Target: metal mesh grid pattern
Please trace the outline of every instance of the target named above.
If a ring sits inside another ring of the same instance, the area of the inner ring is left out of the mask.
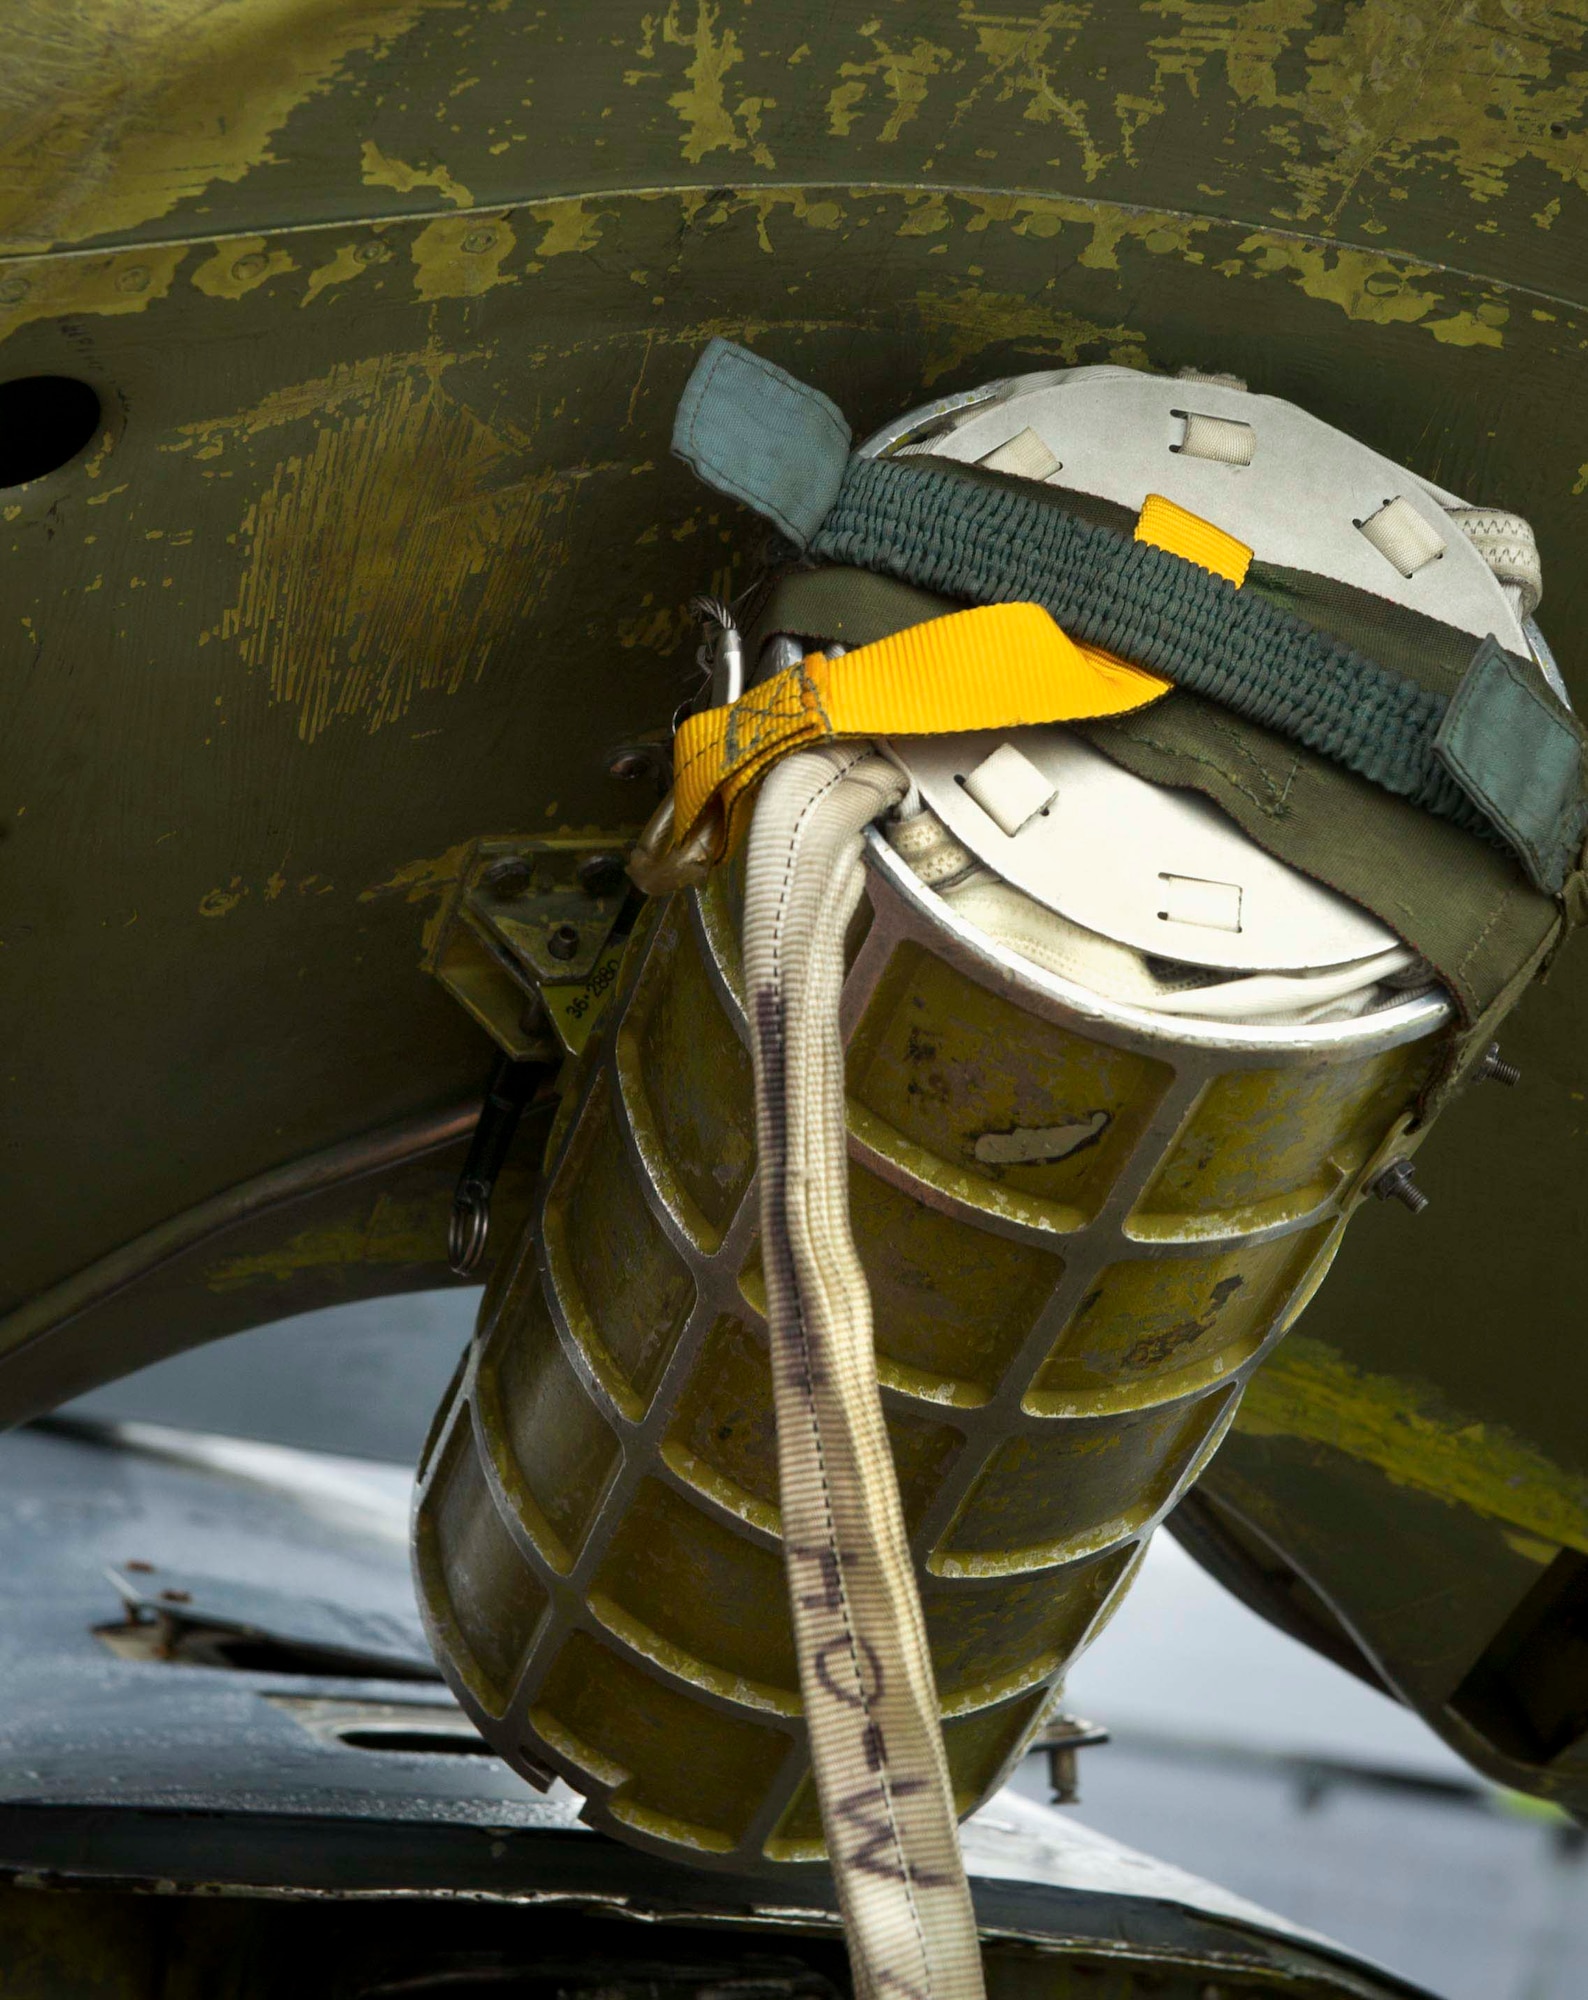
[[[1444,1004],[1428,997],[1332,1028],[1260,1030],[1152,1021],[1037,972],[963,924],[876,838],[843,1005],[851,1080],[851,1217],[873,1292],[879,1377],[925,1609],[957,1796],[967,1812],[994,1790],[1041,1720],[1066,1667],[1111,1613],[1151,1532],[1218,1445],[1246,1380],[1325,1271],[1368,1165],[1417,1092]],[[821,1858],[778,1541],[775,1444],[758,1263],[753,1117],[731,886],[722,870],[707,888],[655,909],[559,1124],[542,1218],[490,1292],[466,1367],[422,1468],[415,1543],[421,1600],[447,1677],[489,1740],[526,1775],[556,1769],[587,1797],[590,1823],[658,1850],[744,1871]],[[1048,1129],[1076,1135],[1044,1159],[977,1140]]]

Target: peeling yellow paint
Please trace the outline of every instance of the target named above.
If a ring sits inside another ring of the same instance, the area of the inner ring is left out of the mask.
[[[585,198],[536,205],[533,212],[536,219],[544,219],[545,227],[533,254],[538,259],[547,259],[561,254],[586,252],[598,246],[601,230],[601,215],[593,211]]]
[[[178,442],[161,448],[179,453],[192,450],[198,458],[220,457],[231,443],[252,439],[277,428],[309,418],[333,416],[377,396],[394,371],[439,368],[460,357],[426,349],[400,354],[381,354],[335,367],[328,375],[289,385],[234,414],[179,426]],[[126,489],[119,486],[89,502],[94,504]]]
[[[474,843],[470,840],[455,844],[436,856],[423,857],[402,865],[386,880],[360,891],[357,900],[366,903],[399,894],[411,906],[441,897],[456,880]]]
[[[1104,326],[1038,298],[968,287],[954,293],[916,295],[916,310],[928,335],[928,359],[921,379],[926,386],[998,342],[1012,341],[1041,350],[1049,365],[1073,365],[1083,359],[1143,368],[1149,365],[1145,335],[1123,325]]]
[[[141,311],[152,302],[166,296],[182,263],[189,253],[189,245],[170,245],[135,249],[104,256],[68,256],[17,263],[0,262],[0,341],[32,321],[80,315],[117,315]]]
[[[349,281],[361,275],[373,263],[390,256],[389,250],[370,239],[341,244],[329,259],[317,266],[309,275],[301,305],[308,306],[326,289]]]
[[[226,887],[213,889],[201,898],[198,908],[200,916],[215,918],[227,916],[255,891],[240,875],[234,875]],[[298,896],[321,896],[334,893],[334,883],[313,872],[291,885]],[[282,870],[276,869],[264,882],[260,890],[262,900],[268,903],[276,902],[290,885]]]
[[[1290,275],[1305,295],[1337,307],[1351,319],[1380,325],[1415,324],[1444,344],[1501,347],[1509,309],[1497,302],[1433,318],[1448,303],[1440,293],[1424,288],[1424,281],[1438,274],[1432,266],[1369,251],[1317,243],[1273,232],[1256,232],[1241,240],[1234,257],[1216,267],[1224,274],[1237,277]]]
[[[500,267],[515,246],[515,234],[505,215],[441,217],[428,224],[413,240],[409,250],[415,268],[414,287],[419,298],[426,301],[477,296],[509,280]]]
[[[0,141],[0,246],[36,250],[138,228],[275,158],[271,143],[297,108],[329,87],[353,55],[387,48],[439,0],[114,0],[22,0],[7,11],[4,98],[8,115]]]
[[[1551,1563],[1560,1552],[1557,1545],[1510,1531],[1502,1531],[1504,1540],[1513,1552],[1542,1567]]]
[[[268,250],[265,237],[256,236],[224,240],[217,245],[209,258],[193,272],[191,281],[196,288],[210,297],[239,299],[274,277],[295,270],[297,266],[287,249]]]
[[[879,31],[880,23],[872,22],[860,30],[876,51],[869,61],[840,63],[838,74],[846,80],[835,87],[827,99],[828,131],[839,138],[849,136],[873,83],[879,84],[891,107],[877,134],[879,143],[894,143],[925,102],[930,80],[954,64],[953,51],[918,36],[908,49],[890,47]]]
[[[1503,323],[1485,315],[1485,309],[1480,307],[1476,312],[1464,311],[1439,320],[1430,320],[1423,323],[1425,331],[1444,344],[1460,346],[1484,346],[1499,348],[1504,345],[1500,327]]]
[[[458,208],[473,206],[473,197],[468,188],[458,182],[444,165],[426,168],[417,168],[385,154],[373,140],[365,139],[361,151],[361,176],[365,185],[386,187],[400,193],[408,193],[420,188],[432,188]]]
[[[988,65],[988,74],[958,109],[961,118],[986,89],[996,104],[1023,99],[1021,118],[1027,122],[1056,124],[1077,146],[1083,177],[1091,182],[1115,157],[1093,134],[1089,102],[1063,86],[1069,73],[1068,59],[1091,16],[1090,7],[1062,1],[1041,8],[1032,18],[974,16],[979,53]],[[1115,111],[1120,127],[1120,150],[1128,157],[1134,132],[1155,103],[1140,111],[1135,97],[1116,94]]]
[[[1150,0],[1143,14],[1182,22],[1179,32],[1152,37],[1146,45],[1160,91],[1173,81],[1182,82],[1194,98],[1200,96],[1204,72],[1211,63],[1222,66],[1230,93],[1240,101],[1260,108],[1274,108],[1285,102],[1279,91],[1278,64],[1296,38],[1315,24],[1316,0]]]
[[[952,218],[947,200],[942,193],[933,192],[919,195],[906,195],[906,202],[908,213],[896,232],[901,238],[937,234],[952,227]]]
[[[202,1280],[209,1291],[223,1293],[263,1282],[284,1282],[306,1271],[336,1267],[425,1265],[437,1262],[444,1252],[448,1203],[443,1196],[403,1199],[384,1193],[376,1198],[366,1218],[312,1227],[263,1252],[232,1257],[207,1267]]]
[[[248,892],[240,876],[234,876],[227,887],[211,889],[200,900],[197,913],[202,917],[214,919],[228,915],[243,901]]]
[[[668,655],[685,639],[696,623],[682,605],[655,606],[648,593],[638,612],[618,621],[614,631],[618,644],[625,649],[641,648]],[[711,588],[718,588],[718,578],[711,579]]]
[[[1323,1341],[1292,1333],[1252,1380],[1235,1425],[1246,1436],[1292,1438],[1329,1447],[1384,1473],[1393,1481],[1479,1513],[1538,1541],[1588,1552],[1588,1483],[1501,1426],[1481,1423],[1445,1408],[1431,1392],[1410,1381],[1361,1371]]]
[[[770,171],[776,162],[760,138],[760,117],[776,100],[746,97],[730,110],[726,89],[727,74],[743,61],[739,40],[730,27],[716,33],[721,11],[706,0],[697,0],[693,27],[684,26],[680,0],[671,0],[661,24],[663,44],[690,50],[692,58],[685,71],[687,86],[669,96],[668,104],[678,115],[684,127],[682,158],[693,165],[717,150],[747,151],[758,166]]]
[[[1198,96],[1208,69],[1219,66],[1237,103],[1281,114],[1265,133],[1273,176],[1298,203],[1285,220],[1338,223],[1348,203],[1382,189],[1394,195],[1414,170],[1434,166],[1453,175],[1470,199],[1484,203],[1506,195],[1514,169],[1530,161],[1577,189],[1588,189],[1588,136],[1583,122],[1588,74],[1581,65],[1588,14],[1580,0],[1548,8],[1453,6],[1449,0],[1408,0],[1340,9],[1336,32],[1319,33],[1316,0],[1152,0],[1143,11],[1180,24],[1178,31],[1148,40],[1160,96],[1175,81]]]

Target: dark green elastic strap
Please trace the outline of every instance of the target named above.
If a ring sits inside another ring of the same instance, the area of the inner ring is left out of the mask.
[[[1072,638],[1099,646],[1323,755],[1408,803],[1517,853],[1537,887],[1558,893],[1581,846],[1588,810],[1580,784],[1581,739],[1569,717],[1545,695],[1514,693],[1532,671],[1490,640],[1482,642],[1454,699],[1399,674],[1277,604],[1183,559],[1076,514],[1019,482],[967,478],[943,465],[851,458],[836,499],[808,544],[816,556],[980,603],[1027,601],[1041,604]],[[1453,756],[1447,710],[1464,716]]]
[[[849,428],[833,403],[762,356],[715,338],[698,361],[679,407],[672,448],[709,484],[757,509],[803,551],[977,603],[1028,601],[1044,605],[1069,635],[1112,652],[1324,756],[1410,805],[1510,851],[1539,889],[1559,894],[1578,860],[1588,816],[1582,732],[1533,666],[1488,640],[1435,683],[1387,663],[1421,651],[1413,619],[1384,599],[1363,618],[1362,593],[1337,593],[1326,580],[1254,566],[1244,590],[1179,557],[1135,541],[1132,522],[1113,504],[949,461],[865,459],[851,454]],[[1317,601],[1333,601],[1334,617],[1311,615]]]
[[[1175,692],[1143,710],[1106,722],[1069,725],[1117,763],[1156,785],[1193,790],[1213,801],[1263,849],[1374,913],[1430,963],[1456,999],[1464,1032],[1451,1040],[1450,1061],[1458,1061],[1474,1024],[1493,1020],[1505,996],[1513,997],[1519,968],[1536,966],[1561,937],[1561,905],[1525,882],[1507,855],[1342,769],[1339,765],[1190,693]],[[763,639],[780,630],[818,644],[839,640],[854,648],[961,607],[956,601],[866,570],[794,567],[772,580],[749,645],[752,658]]]

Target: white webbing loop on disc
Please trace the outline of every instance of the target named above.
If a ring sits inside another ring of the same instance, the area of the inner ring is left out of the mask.
[[[981,2000],[983,1986],[976,1926],[963,1866],[925,1628],[878,1391],[869,1292],[849,1227],[844,1053],[839,1022],[846,931],[863,891],[862,831],[904,793],[902,776],[875,753],[853,745],[795,753],[775,766],[756,804],[747,860],[744,955],[756,1090],[762,1240],[777,1429],[781,1522],[800,1681],[822,1821],[841,1904],[856,1994],[863,2000]]]
[[[1257,434],[1252,425],[1239,421],[1202,415],[1190,411],[1181,413],[1185,427],[1182,439],[1173,449],[1189,457],[1205,459],[1234,466],[1249,466],[1254,460]]]
[[[1411,577],[1428,564],[1443,557],[1445,544],[1437,528],[1427,521],[1408,500],[1401,496],[1388,501],[1373,515],[1356,523],[1360,532],[1403,577]]]

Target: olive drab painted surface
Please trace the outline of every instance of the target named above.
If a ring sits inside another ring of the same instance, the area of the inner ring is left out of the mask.
[[[871,1294],[878,1376],[937,1686],[950,1781],[961,1814],[985,1801],[1041,1721],[1068,1664],[1112,1613],[1152,1530],[1217,1448],[1253,1370],[1329,1270],[1345,1227],[1436,1062],[1444,1005],[1426,998],[1308,1037],[1243,1030],[1069,1006],[987,948],[876,839],[867,874],[867,931],[845,981],[850,1221]],[[633,946],[602,1040],[568,1098],[543,1212],[490,1306],[422,1475],[416,1518],[419,1592],[439,1661],[487,1740],[522,1767],[552,1766],[591,1799],[594,1822],[665,1851],[750,1870],[824,1854],[789,1617],[778,1478],[739,912],[723,866],[701,891],[671,897]],[[1082,1103],[1096,1114],[1035,1162],[998,1163],[981,1141],[1013,1132],[1054,1134]]]
[[[0,131],[0,383],[43,374],[89,383],[102,406],[86,451],[12,486],[0,431],[0,1051],[0,1413],[15,1418],[167,1349],[324,1301],[443,1281],[448,1182],[491,1049],[420,964],[424,934],[468,845],[483,834],[635,831],[656,801],[624,747],[663,731],[693,676],[689,595],[743,582],[761,537],[666,455],[677,393],[709,334],[742,338],[836,398],[862,432],[909,402],[1009,372],[1082,360],[1225,369],[1305,405],[1466,497],[1527,513],[1546,561],[1545,623],[1582,707],[1588,504],[1588,14],[1473,0],[981,6],[921,0],[835,10],[810,0],[477,0],[10,1]],[[1490,1770],[1546,1794],[1583,1786],[1580,1631],[1588,1510],[1580,1195],[1588,1102],[1587,956],[1571,951],[1505,1030],[1521,1088],[1476,1087],[1447,1113],[1420,1169],[1430,1212],[1366,1211],[1298,1337],[1261,1376],[1203,1488],[1326,1600],[1382,1673]]]

